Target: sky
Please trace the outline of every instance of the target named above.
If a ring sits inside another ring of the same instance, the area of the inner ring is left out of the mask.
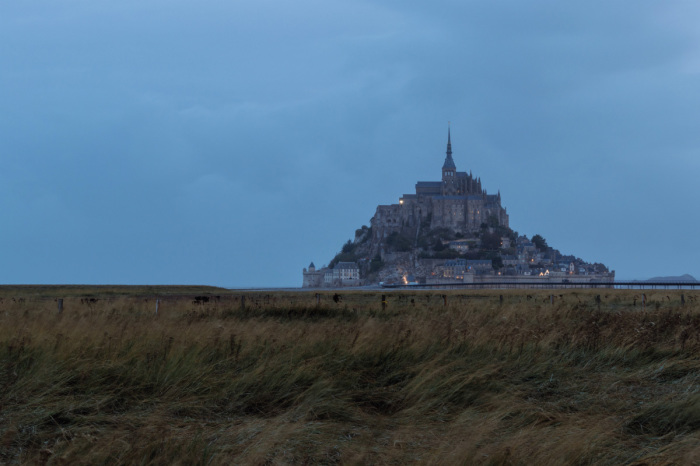
[[[200,284],[233,288],[301,286],[303,266],[327,264],[359,227],[368,224],[378,204],[396,204],[402,194],[414,192],[415,181],[440,180],[449,120],[457,170],[474,172],[489,193],[500,191],[513,229],[529,236],[540,233],[552,247],[614,269],[619,280],[690,273],[700,279],[700,217],[696,206],[700,194],[700,3],[693,1],[528,1],[300,0],[294,1],[70,0],[1,3],[0,10],[0,284]]]

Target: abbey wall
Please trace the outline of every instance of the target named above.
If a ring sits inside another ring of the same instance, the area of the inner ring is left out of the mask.
[[[502,226],[509,227],[508,215],[502,206],[500,192],[492,196],[482,189],[480,178],[475,178],[471,173],[457,172],[452,156],[451,139],[448,129],[448,138],[446,156],[442,169],[442,181],[418,181],[415,194],[406,194],[401,197],[398,204],[378,206],[375,214],[371,221],[373,239],[372,244],[379,244],[383,239],[396,232],[409,237],[418,236],[421,228],[433,229],[448,228],[459,233],[466,234],[478,231],[483,223],[496,222]]]

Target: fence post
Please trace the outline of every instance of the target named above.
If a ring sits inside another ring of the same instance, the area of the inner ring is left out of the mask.
[[[156,300],[155,315],[157,316],[159,312],[159,305],[160,301],[161,300],[157,299]]]
[[[63,311],[63,300],[64,299],[60,298],[58,299],[57,300],[58,312],[60,315]]]
[[[681,294],[681,304],[684,305],[685,305],[685,299],[684,294]]]
[[[387,305],[386,296],[387,295],[381,295],[381,300],[382,310],[385,310]]]
[[[241,303],[240,307],[241,311],[244,311],[245,309],[245,295],[242,295],[241,298]]]

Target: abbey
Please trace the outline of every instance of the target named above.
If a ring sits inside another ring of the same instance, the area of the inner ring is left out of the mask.
[[[312,263],[308,269],[303,269],[303,287],[339,287],[373,283],[388,284],[452,284],[467,283],[492,285],[496,282],[523,283],[535,280],[539,282],[562,281],[580,283],[609,283],[614,280],[614,271],[599,263],[588,263],[573,255],[564,255],[558,250],[549,246],[541,235],[534,235],[531,242],[526,235],[519,235],[510,228],[508,215],[501,203],[500,191],[496,194],[489,194],[482,187],[481,179],[466,172],[458,172],[452,156],[451,133],[448,125],[447,148],[440,181],[418,181],[415,186],[415,194],[406,194],[400,197],[397,204],[378,206],[369,227],[363,226],[355,231],[354,241],[348,240],[327,267],[317,270]]]
[[[467,234],[478,231],[484,223],[493,226],[497,225],[509,227],[509,221],[506,209],[502,207],[500,193],[491,196],[482,188],[481,179],[475,177],[470,173],[458,172],[452,155],[450,130],[448,126],[448,135],[446,155],[442,168],[442,181],[417,181],[415,194],[406,194],[401,197],[398,204],[378,206],[375,214],[371,221],[373,240],[379,241],[394,232],[417,235],[421,228],[431,229],[448,228],[457,233]]]

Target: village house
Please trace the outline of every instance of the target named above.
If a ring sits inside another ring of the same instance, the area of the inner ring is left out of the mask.
[[[467,270],[472,273],[479,274],[488,274],[493,272],[493,266],[491,260],[467,260],[466,262]]]
[[[456,250],[457,251],[461,253],[467,252],[469,249],[469,240],[465,239],[457,239],[459,240],[450,241],[448,245],[450,249]]]
[[[360,286],[360,274],[358,265],[354,262],[339,262],[332,268],[324,267],[318,270],[312,261],[308,268],[303,268],[303,287],[309,288],[332,287]]]

